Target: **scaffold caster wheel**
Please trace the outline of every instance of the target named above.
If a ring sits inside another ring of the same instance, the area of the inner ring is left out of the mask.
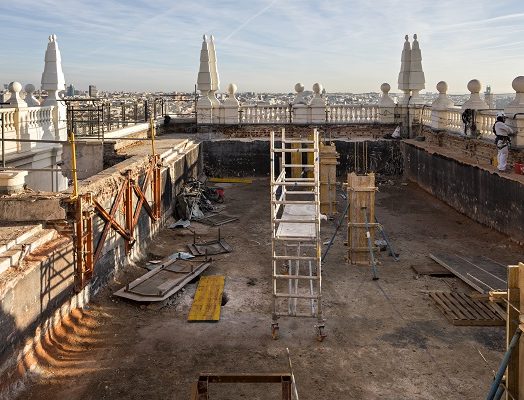
[[[279,336],[279,328],[278,323],[274,323],[272,324],[271,325],[272,335],[272,339],[275,340],[277,340]]]
[[[317,340],[320,342],[322,342],[327,335],[325,334],[324,329],[326,327],[322,326],[317,326]]]

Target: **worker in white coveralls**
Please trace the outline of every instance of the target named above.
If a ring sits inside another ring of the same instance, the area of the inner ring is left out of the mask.
[[[496,137],[495,140],[495,144],[498,150],[497,161],[497,166],[498,170],[502,172],[506,172],[507,164],[507,160],[509,152],[509,147],[511,143],[511,139],[510,136],[514,135],[512,128],[505,124],[506,115],[502,112],[498,112],[496,116],[496,121],[493,126],[493,131]]]

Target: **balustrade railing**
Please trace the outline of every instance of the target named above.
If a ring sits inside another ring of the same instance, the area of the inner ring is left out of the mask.
[[[327,115],[326,120],[329,123],[369,123],[378,122],[378,105],[329,105],[325,107]]]
[[[291,118],[290,107],[287,105],[271,105],[267,106],[253,105],[245,105],[239,107],[239,119],[241,123],[265,124],[268,123],[291,123]]]
[[[15,117],[16,109],[14,108],[1,108],[0,111],[0,115],[1,121],[0,121],[3,125],[4,133],[10,131],[14,131],[15,129]]]

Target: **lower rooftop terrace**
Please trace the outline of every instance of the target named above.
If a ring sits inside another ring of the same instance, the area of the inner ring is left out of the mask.
[[[327,105],[316,85],[312,101],[283,106],[252,106],[236,104],[234,85],[229,88],[229,99],[216,108],[197,103],[188,115],[176,115],[176,103],[160,102],[141,108],[129,105],[113,120],[75,107],[3,107],[5,168],[2,174],[0,284],[0,398],[71,399],[128,398],[191,398],[191,385],[203,373],[289,373],[286,348],[290,350],[298,393],[303,398],[365,398],[476,399],[486,395],[514,331],[517,283],[507,276],[507,266],[518,264],[524,253],[524,217],[520,206],[524,179],[517,166],[523,162],[524,77],[514,79],[515,99],[506,109],[507,123],[517,131],[509,153],[510,173],[500,173],[493,161],[497,153],[491,129],[497,111],[478,108],[480,86],[470,81],[471,101],[460,109],[449,103],[444,82],[437,85],[440,94],[432,106],[390,101],[388,84],[382,85],[383,96],[378,104],[361,106]],[[338,154],[336,169],[337,203],[329,219],[321,223],[325,339],[317,342],[311,320],[282,319],[278,341],[272,338],[270,178],[271,132],[284,128],[289,140],[306,140],[316,128],[323,142],[333,143]],[[196,324],[186,322],[199,284],[196,277],[175,295],[155,304],[126,301],[113,294],[147,272],[148,263],[187,249],[195,238],[202,242],[216,240],[217,228],[192,220],[189,229],[168,229],[180,216],[176,200],[186,183],[203,175],[227,180],[219,183],[225,193],[225,213],[239,218],[221,227],[221,235],[234,251],[216,256],[202,276],[225,276],[220,321]],[[348,172],[376,173],[376,215],[399,255],[399,262],[385,252],[377,252],[379,280],[373,281],[370,268],[347,263],[347,237],[345,212]],[[458,326],[449,322],[432,300],[436,293],[458,293],[496,308],[509,320],[506,326]],[[464,280],[445,272],[427,274],[438,267],[429,254],[452,256],[496,266],[505,286],[479,291],[474,278]],[[210,398],[279,398],[279,390],[255,384],[247,388],[217,387]],[[514,374],[520,363],[520,352],[513,352],[506,379],[514,394],[519,381]],[[15,99],[21,88],[12,84],[12,94]],[[78,132],[73,144],[68,129]],[[400,139],[390,136],[400,126]],[[304,89],[297,84],[297,98]]]

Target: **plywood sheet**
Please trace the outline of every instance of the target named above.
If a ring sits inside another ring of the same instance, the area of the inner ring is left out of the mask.
[[[283,212],[281,218],[283,220],[311,220],[311,223],[306,222],[302,223],[291,223],[281,222],[277,230],[277,237],[293,237],[310,239],[316,237],[315,214],[315,205],[305,204],[292,204],[290,205],[284,205]]]
[[[200,279],[188,317],[188,321],[192,322],[201,321],[199,322],[210,321],[218,321],[220,317],[221,306],[225,280],[225,276],[203,276]]]
[[[487,293],[491,290],[507,290],[507,266],[486,257],[475,256],[475,257],[452,254],[436,253],[429,255],[433,260],[447,269],[463,281],[481,293]]]

